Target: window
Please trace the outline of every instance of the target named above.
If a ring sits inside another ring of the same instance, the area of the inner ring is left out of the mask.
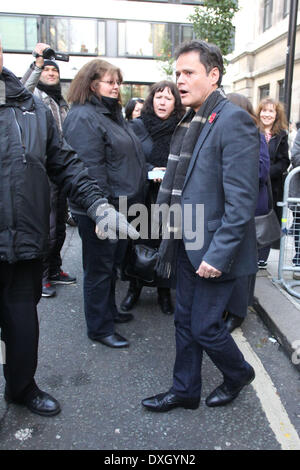
[[[100,55],[105,55],[105,22],[94,19],[57,18],[49,18],[46,22],[46,32],[49,44],[56,50],[68,53]]]
[[[122,84],[120,92],[121,93],[122,103],[125,106],[130,99],[133,98],[141,98],[146,99],[149,93],[150,89],[150,84],[142,84],[124,83],[126,84]]]
[[[264,86],[259,87],[259,100],[265,99],[264,98],[269,96],[270,90],[270,85],[268,84],[266,85],[262,85]]]
[[[282,102],[283,104],[284,100],[284,91],[285,93],[284,86],[284,80],[280,80],[279,82],[278,80],[278,101]]]
[[[163,46],[163,42],[166,35],[166,24],[151,23],[132,21],[118,22],[118,56],[144,56],[149,57],[158,56]]]
[[[148,57],[158,57],[165,51],[166,43],[171,43],[171,54],[173,54],[176,47],[182,42],[194,38],[193,25],[184,25],[168,23],[152,23],[133,21],[122,21],[118,23],[118,55],[121,56]],[[135,40],[138,36],[139,41]]]
[[[273,4],[273,0],[264,0],[264,7],[263,26],[263,31],[267,30],[268,29],[272,26],[272,22]]]
[[[289,14],[290,8],[290,0],[284,0],[283,3],[283,17],[285,17]]]
[[[38,21],[37,17],[25,16],[0,15],[0,32],[2,39],[2,45],[4,50],[9,51],[32,51],[38,41]]]

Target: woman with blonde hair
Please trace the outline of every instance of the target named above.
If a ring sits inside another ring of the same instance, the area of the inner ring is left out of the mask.
[[[262,99],[258,106],[257,113],[259,120],[259,125],[261,130],[264,134],[268,145],[270,157],[270,175],[272,190],[274,209],[281,225],[282,208],[277,206],[277,202],[282,201],[283,195],[283,187],[285,175],[290,164],[288,140],[288,124],[285,113],[283,104],[269,97]],[[266,268],[267,264],[267,260],[271,247],[260,250],[259,268]],[[279,243],[273,246],[273,248],[279,248]]]
[[[120,69],[104,60],[94,59],[83,66],[71,84],[68,96],[68,100],[72,105],[63,127],[64,135],[67,141],[76,151],[79,157],[88,168],[89,172],[97,181],[109,203],[119,211],[119,197],[127,197],[128,209],[131,204],[142,202],[146,177],[145,158],[139,140],[126,122],[121,111],[120,87],[123,79]],[[72,206],[72,213],[78,221],[79,234],[82,240],[82,250],[84,277],[84,305],[88,338],[114,348],[128,347],[129,342],[115,331],[114,323],[124,323],[134,318],[130,313],[118,313],[115,298],[115,289],[118,267],[126,250],[127,240],[116,240],[100,239],[96,236],[94,223],[79,208]]]

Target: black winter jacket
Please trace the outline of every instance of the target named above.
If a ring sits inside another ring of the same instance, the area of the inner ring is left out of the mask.
[[[146,162],[140,142],[118,110],[115,116],[96,96],[92,96],[91,101],[87,101],[83,104],[73,104],[63,124],[63,132],[67,141],[76,151],[80,159],[82,159],[89,170],[90,175],[97,179],[98,184],[104,192],[105,197],[118,209],[118,197],[127,195],[128,205],[138,202],[143,202],[146,179]],[[72,212],[79,213],[78,208],[71,204]]]
[[[49,187],[47,174],[54,183],[63,187],[66,194],[80,206],[87,210],[95,201],[102,198],[103,194],[97,185],[96,181],[89,177],[87,170],[77,157],[73,149],[59,136],[57,128],[51,112],[41,101],[33,96],[9,70],[4,68],[0,77],[5,82],[6,94],[6,104],[0,106],[0,261],[6,261],[12,263],[21,260],[29,260],[43,257],[47,249],[49,232]]]
[[[270,174],[272,186],[273,198],[274,207],[277,208],[277,202],[282,201],[283,195],[283,185],[287,170],[290,164],[289,156],[288,137],[287,133],[284,129],[278,134],[273,136],[270,140],[268,145],[270,158]]]

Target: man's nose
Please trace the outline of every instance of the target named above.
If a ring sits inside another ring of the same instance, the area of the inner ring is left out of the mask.
[[[183,81],[183,74],[178,74],[176,78],[176,83],[179,84],[177,83],[182,83]]]

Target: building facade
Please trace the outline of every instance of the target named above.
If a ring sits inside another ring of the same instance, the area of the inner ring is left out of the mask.
[[[235,41],[235,48],[230,57],[230,66],[228,67],[227,80],[231,85],[231,90],[246,95],[252,102],[255,108],[261,99],[267,96],[283,101],[284,97],[284,86],[289,18],[290,0],[239,0],[240,10],[234,19],[236,32]],[[297,31],[291,108],[291,120],[295,122],[300,121],[300,17],[298,12]]]
[[[157,59],[163,54],[166,42],[172,45],[172,51],[183,41],[193,38],[193,28],[187,17],[193,13],[193,7],[202,3],[198,1],[168,0],[153,1],[107,0],[68,3],[57,0],[42,3],[30,0],[26,2],[16,0],[0,5],[0,33],[3,43],[5,66],[13,71],[17,76],[22,77],[29,65],[33,60],[31,54],[37,42],[49,43],[53,49],[70,54],[70,62],[60,62],[61,79],[66,88],[81,67],[89,60],[100,57],[111,62],[122,70],[124,77],[124,83],[122,87],[123,103],[133,96],[142,97],[148,94],[150,84],[165,78],[161,63]]]

